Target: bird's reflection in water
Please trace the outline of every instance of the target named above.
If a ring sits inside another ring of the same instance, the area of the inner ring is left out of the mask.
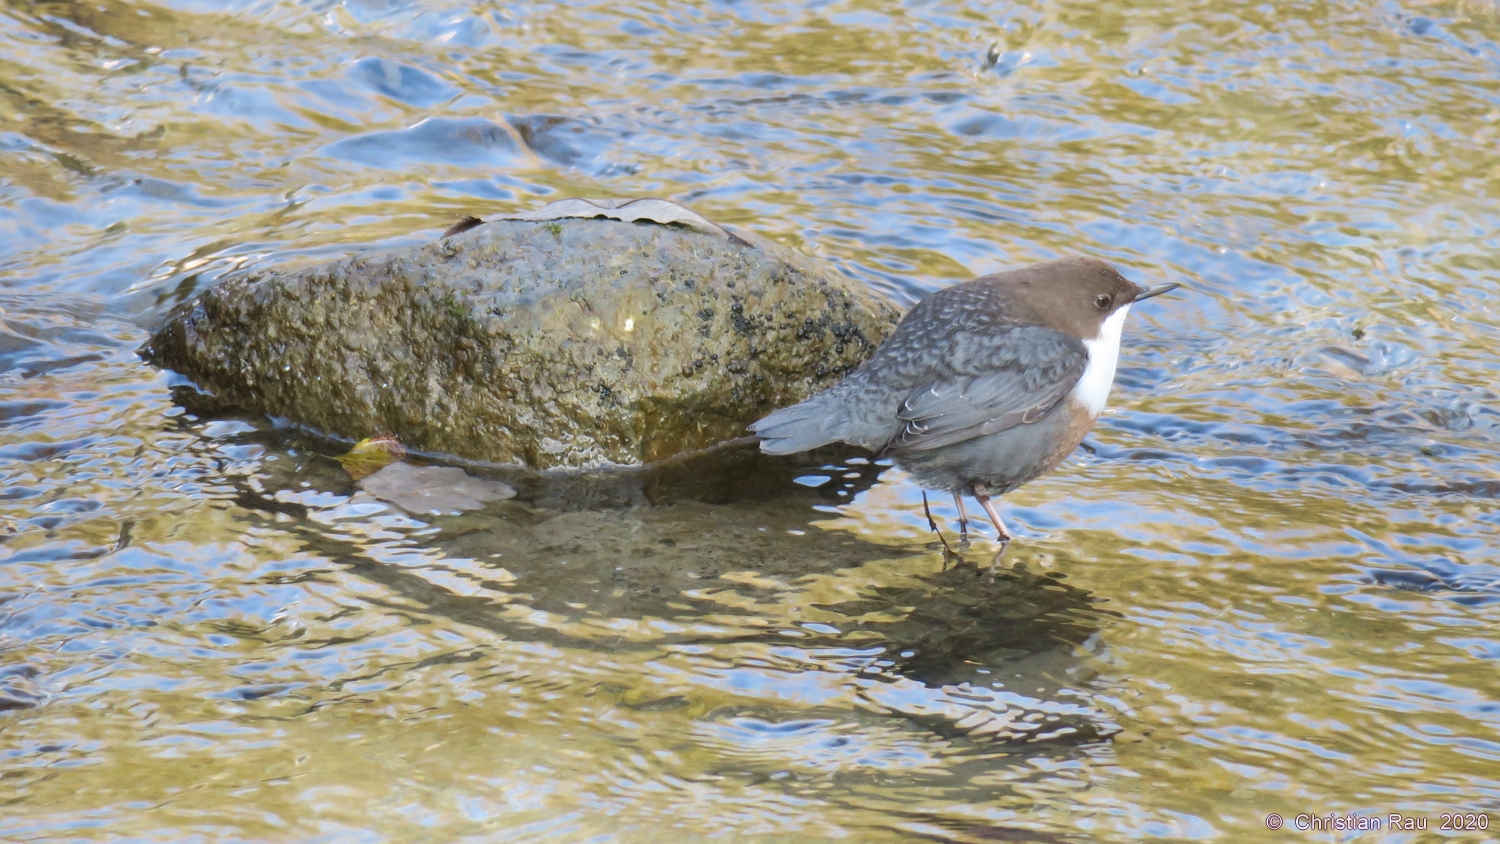
[[[422,516],[400,531],[336,514],[299,520],[308,548],[386,589],[406,613],[418,612],[529,641],[585,652],[659,654],[687,648],[726,670],[764,661],[767,653],[780,654],[770,687],[811,670],[836,674],[849,704],[895,717],[945,736],[983,736],[987,741],[1077,744],[1112,732],[1098,713],[1067,695],[1088,681],[1086,651],[1102,617],[1089,594],[1018,562],[988,572],[989,559],[943,558],[922,542],[881,542],[871,535],[823,528],[816,523],[874,482],[883,467],[855,454],[769,457],[745,448],[630,477],[509,478],[522,495],[462,515]],[[288,496],[267,490],[240,495],[239,504],[285,516]],[[651,691],[642,700],[691,699],[692,693]],[[301,500],[358,500],[300,490]],[[582,507],[567,492],[618,505]],[[630,693],[621,702],[641,705]]]

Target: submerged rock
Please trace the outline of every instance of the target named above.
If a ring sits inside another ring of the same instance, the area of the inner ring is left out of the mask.
[[[769,411],[801,400],[856,368],[895,327],[899,309],[833,269],[774,243],[750,243],[713,226],[573,218],[494,221],[434,243],[351,256],[332,263],[235,274],[177,310],[142,349],[143,358],[188,377],[212,404],[261,412],[352,440],[390,433],[412,449],[538,469],[649,462],[744,435],[745,425]]]

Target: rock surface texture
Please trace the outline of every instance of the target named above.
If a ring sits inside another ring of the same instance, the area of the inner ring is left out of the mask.
[[[901,314],[895,306],[829,267],[785,248],[680,226],[601,219],[489,222],[432,244],[354,255],[332,263],[235,274],[176,310],[142,349],[143,358],[188,377],[217,404],[261,412],[350,439],[393,433],[411,449],[539,468],[645,463],[744,435],[745,425],[773,409],[797,402],[856,368],[893,329]]]

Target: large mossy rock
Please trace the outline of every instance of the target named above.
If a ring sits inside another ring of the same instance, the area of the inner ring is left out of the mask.
[[[832,269],[785,248],[674,225],[601,219],[491,222],[431,244],[355,255],[328,264],[234,274],[177,310],[141,350],[148,361],[186,376],[218,404],[259,412],[350,439],[392,433],[413,449],[536,468],[644,463],[741,436],[748,422],[830,385],[864,361],[900,318],[898,308]]]

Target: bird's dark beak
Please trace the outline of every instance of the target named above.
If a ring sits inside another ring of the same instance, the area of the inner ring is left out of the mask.
[[[1137,302],[1164,294],[1180,287],[1181,285],[1177,283],[1168,283],[1159,286],[1148,288],[1136,296],[1133,301]]]

